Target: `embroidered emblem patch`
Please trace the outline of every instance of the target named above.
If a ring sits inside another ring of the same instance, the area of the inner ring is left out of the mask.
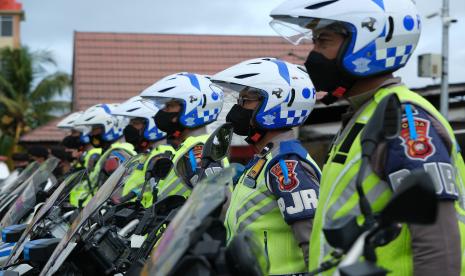
[[[298,186],[300,182],[297,178],[297,174],[295,171],[298,162],[294,160],[285,160],[284,162],[287,168],[288,174],[288,179],[287,184],[285,178],[285,177],[282,170],[280,165],[279,162],[272,167],[270,171],[272,175],[276,178],[279,183],[279,189],[284,192],[290,192],[294,190]]]
[[[196,145],[192,148],[196,161],[198,169],[199,168],[201,167],[201,160],[203,148],[203,145]],[[188,150],[184,156],[185,158],[189,159],[189,152]]]
[[[194,151],[194,156],[195,154],[196,159],[201,159],[203,149],[203,145],[197,145],[193,147]]]
[[[429,136],[430,122],[426,120],[419,118],[414,118],[415,132],[416,130],[417,138],[414,140],[412,139],[410,134],[409,125],[407,119],[403,119],[401,126],[401,131],[400,135],[402,139],[402,144],[404,148],[406,156],[410,159],[415,160],[420,160],[425,161],[431,156],[435,153],[435,147],[431,141],[431,137]]]

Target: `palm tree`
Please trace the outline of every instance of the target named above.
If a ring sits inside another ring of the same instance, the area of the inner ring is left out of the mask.
[[[64,112],[70,110],[70,102],[58,99],[70,85],[70,78],[67,73],[59,72],[47,75],[48,69],[56,64],[50,53],[45,51],[34,52],[30,52],[26,46],[18,49],[4,48],[0,50],[0,129],[4,136],[10,136],[14,145],[18,143],[20,136],[30,130],[46,123],[55,117],[56,112]]]

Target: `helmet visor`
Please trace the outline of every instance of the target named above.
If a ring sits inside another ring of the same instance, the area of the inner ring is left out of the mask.
[[[88,126],[82,125],[77,125],[73,127],[75,128],[74,129],[80,132],[81,132],[81,134],[85,136],[85,135],[89,135],[91,131],[92,128]]]
[[[276,17],[269,23],[271,28],[281,36],[294,45],[298,45],[306,43],[309,44],[313,44],[313,31],[321,29],[326,27],[336,22],[337,21],[316,18],[296,17]]]
[[[154,104],[157,109],[162,109],[166,107],[167,103],[174,101],[180,103],[178,104],[183,105],[183,101],[179,99],[167,97],[151,97],[149,98],[144,98],[142,101],[143,104],[149,108],[155,111],[154,106]]]
[[[214,83],[210,84],[210,88],[214,91],[220,90],[228,93],[235,92],[240,92],[245,86],[239,84],[221,81],[215,81]]]
[[[294,45],[298,45],[306,43],[311,45],[313,42],[312,38],[313,38],[312,30],[300,27],[300,26],[292,24],[278,20],[272,20],[270,23],[271,28],[277,33],[289,42]]]

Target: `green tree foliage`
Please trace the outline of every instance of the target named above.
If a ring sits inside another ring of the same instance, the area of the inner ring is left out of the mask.
[[[17,145],[20,136],[32,129],[44,124],[54,118],[57,112],[67,112],[70,108],[70,101],[57,100],[70,85],[70,77],[67,73],[61,72],[56,72],[52,74],[47,74],[47,69],[56,66],[56,64],[50,53],[45,51],[31,52],[26,46],[18,49],[4,48],[0,50],[0,134],[0,145],[0,154],[7,154],[11,153],[11,144]]]

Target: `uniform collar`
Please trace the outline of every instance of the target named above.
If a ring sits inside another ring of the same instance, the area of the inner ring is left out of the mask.
[[[372,99],[375,94],[382,88],[392,87],[397,86],[403,85],[401,81],[401,78],[397,77],[393,77],[386,80],[377,87],[376,88],[355,96],[349,97],[347,99],[349,102],[352,110],[356,110],[358,109],[364,104],[371,99]]]
[[[278,150],[279,152],[279,146],[282,141],[294,140],[296,137],[294,132],[291,128],[290,130],[286,130],[273,137],[268,143],[265,147],[258,155],[262,157],[266,155],[270,152],[274,153],[275,155]]]
[[[206,129],[206,127],[199,127],[201,128],[197,128],[193,130],[189,133],[189,136],[192,137],[199,136],[207,134]]]
[[[290,130],[287,130],[273,137],[270,142],[276,145],[276,144],[280,145],[279,144],[281,141],[290,140],[296,139],[294,132],[291,128]]]

